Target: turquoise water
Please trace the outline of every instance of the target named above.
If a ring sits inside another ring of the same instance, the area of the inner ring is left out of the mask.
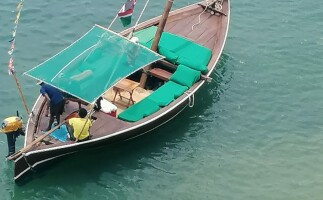
[[[291,0],[278,2],[254,0],[256,1],[233,1],[229,36],[217,70],[221,77],[213,74],[214,82],[204,86],[196,97],[195,108],[187,109],[174,120],[150,134],[117,146],[98,149],[73,155],[52,163],[49,169],[35,174],[32,180],[22,186],[15,185],[12,179],[13,173],[13,164],[2,159],[0,163],[0,191],[1,199],[183,199],[256,199],[322,199],[323,175],[323,104],[322,100],[323,62],[321,58],[323,54],[323,4],[317,0],[308,2]],[[15,65],[30,108],[38,93],[38,88],[30,78],[20,75],[65,47],[85,32],[95,23],[107,25],[123,2],[81,0],[77,2],[40,0],[25,1],[16,42]],[[7,73],[7,64],[10,33],[13,26],[14,10],[17,2],[10,0],[2,0],[0,4],[0,68],[1,79],[0,100],[1,118],[14,114],[17,108],[23,113],[23,109],[12,79]],[[147,19],[159,14],[164,4],[164,0],[156,0],[151,2],[143,19]],[[0,135],[0,159],[7,154],[6,138]],[[179,8],[195,1],[175,1],[174,8]],[[136,9],[142,8],[144,3],[139,0]],[[117,31],[123,29],[119,24],[112,28]],[[23,139],[19,137],[18,146],[22,146]]]

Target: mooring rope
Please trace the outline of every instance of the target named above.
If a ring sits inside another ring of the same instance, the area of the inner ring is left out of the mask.
[[[207,0],[206,2],[206,5],[204,10],[200,13],[198,17],[199,19],[199,21],[193,25],[192,26],[191,28],[193,32],[195,26],[200,24],[201,22],[201,16],[207,9],[209,5]]]
[[[195,101],[194,93],[192,93],[192,91],[189,90],[183,93],[186,94],[189,98],[189,103],[188,105],[190,108],[194,107]],[[191,93],[193,94],[191,96],[190,93]]]
[[[192,27],[192,31],[193,31],[195,26],[199,25],[201,22],[201,15],[206,12],[207,8],[213,4],[214,4],[214,9],[217,10],[222,10],[222,8],[223,0],[205,0],[205,9],[200,13],[198,19],[199,17],[199,21],[195,24]]]
[[[29,167],[31,171],[35,172],[34,168],[33,167],[28,161],[25,155],[25,153],[22,154],[22,155],[25,161]]]

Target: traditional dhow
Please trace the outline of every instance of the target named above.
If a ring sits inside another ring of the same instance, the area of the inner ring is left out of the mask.
[[[154,129],[169,121],[177,115],[186,107],[193,104],[195,92],[208,80],[218,61],[224,47],[228,31],[230,14],[229,0],[208,1],[195,4],[170,12],[162,30],[162,16],[151,19],[142,23],[137,26],[134,33],[132,27],[118,34],[97,24],[79,39],[62,51],[33,69],[29,70],[25,74],[52,86],[67,94],[82,103],[81,107],[87,109],[92,123],[90,130],[91,139],[83,142],[75,142],[68,139],[66,129],[61,126],[65,122],[61,118],[61,124],[47,132],[42,132],[48,125],[49,117],[46,117],[46,99],[41,95],[37,99],[32,110],[34,115],[27,122],[24,148],[9,158],[15,161],[14,179],[18,180],[29,171],[48,161],[58,157],[91,148],[110,144],[137,137]],[[71,100],[65,107],[63,118],[67,119],[79,109],[79,104]],[[157,39],[156,52],[150,50]],[[155,37],[161,29],[160,38]],[[132,37],[129,41],[129,33]]]

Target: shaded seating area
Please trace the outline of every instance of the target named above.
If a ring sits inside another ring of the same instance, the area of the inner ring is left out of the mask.
[[[121,113],[118,117],[119,119],[130,122],[136,122],[156,112],[163,107],[168,105],[183,94],[198,81],[200,80],[202,74],[207,72],[207,65],[211,57],[211,51],[204,47],[186,39],[170,33],[164,32],[158,45],[158,50],[159,54],[163,55],[168,62],[178,65],[174,74],[166,73],[158,68],[152,69],[156,76],[167,82],[143,100],[133,105]],[[139,43],[148,48],[150,48],[153,42],[153,40],[157,27],[153,26],[134,33],[134,36],[138,37]]]

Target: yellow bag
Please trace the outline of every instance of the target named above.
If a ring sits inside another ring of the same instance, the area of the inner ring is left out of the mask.
[[[9,117],[5,119],[2,123],[2,126],[0,130],[2,132],[7,133],[11,132],[16,131],[20,128],[22,128],[22,126],[23,122],[21,118],[16,116],[12,116],[14,117]]]

